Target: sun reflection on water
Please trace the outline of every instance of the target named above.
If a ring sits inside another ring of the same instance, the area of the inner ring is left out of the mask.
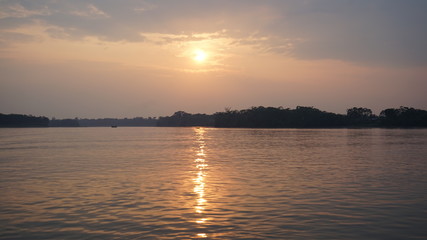
[[[195,128],[196,136],[196,141],[198,145],[197,152],[196,151],[195,168],[197,169],[196,176],[193,180],[194,184],[194,192],[197,196],[195,204],[194,209],[198,216],[197,217],[196,223],[201,225],[206,223],[209,220],[204,215],[205,210],[207,205],[207,201],[205,198],[205,178],[207,174],[206,172],[208,165],[206,162],[205,153],[205,145],[204,136],[205,130],[202,128]],[[207,233],[198,233],[197,236],[199,238],[207,238]]]
[[[197,237],[202,238],[207,238],[207,234],[203,233],[199,233],[198,235],[197,233]]]

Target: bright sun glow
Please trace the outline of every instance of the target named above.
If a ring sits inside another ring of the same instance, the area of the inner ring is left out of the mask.
[[[207,57],[207,56],[206,52],[200,49],[198,49],[194,51],[194,56],[193,58],[196,62],[201,63],[205,61]]]

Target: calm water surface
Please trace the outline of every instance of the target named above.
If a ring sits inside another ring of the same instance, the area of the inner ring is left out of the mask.
[[[0,129],[0,239],[427,239],[427,130],[348,129],[328,130],[302,130],[179,128],[49,128],[45,129]]]

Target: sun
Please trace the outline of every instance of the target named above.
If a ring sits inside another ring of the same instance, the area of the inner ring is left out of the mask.
[[[193,60],[199,63],[203,63],[207,58],[208,56],[206,52],[200,49],[197,49],[194,51]]]

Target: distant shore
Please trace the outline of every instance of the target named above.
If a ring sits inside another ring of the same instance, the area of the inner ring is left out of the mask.
[[[109,127],[113,126],[122,127],[191,127],[195,126],[206,127],[235,128],[427,128],[427,111],[409,107],[391,108],[381,111],[379,116],[373,114],[369,108],[355,107],[348,109],[346,114],[338,114],[324,111],[311,107],[303,107],[299,106],[294,109],[284,108],[266,107],[260,106],[248,109],[240,110],[235,110],[227,109],[223,112],[219,112],[210,115],[201,113],[193,114],[182,111],[175,112],[173,115],[164,117],[150,117],[146,118],[142,117],[117,119],[118,118],[86,119],[49,119],[43,116],[36,117],[36,116],[17,114],[0,114],[0,128],[37,127]]]

